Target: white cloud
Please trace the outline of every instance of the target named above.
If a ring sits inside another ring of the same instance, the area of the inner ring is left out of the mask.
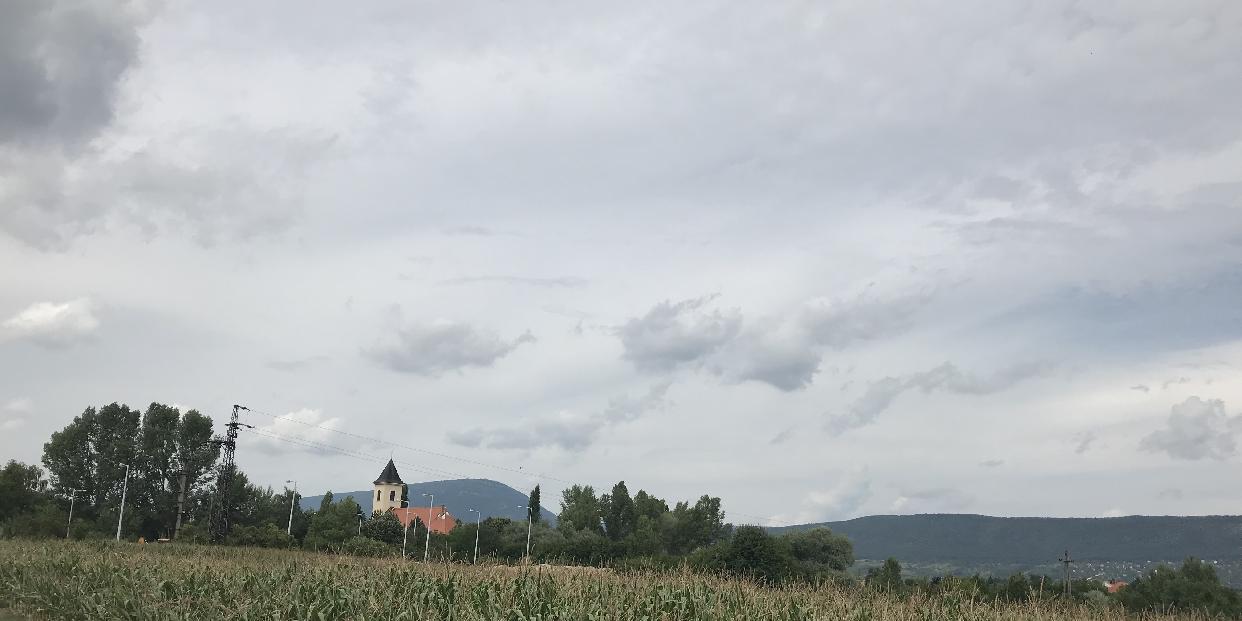
[[[321,410],[315,409],[303,408],[273,419],[269,424],[256,426],[246,434],[252,435],[267,454],[273,455],[302,452],[325,456],[341,454],[341,451],[356,451],[359,447],[359,439],[338,433],[334,430],[348,431],[341,417],[326,417]]]
[[[91,299],[80,298],[63,303],[43,302],[33,304],[17,314],[0,324],[0,333],[11,339],[24,339],[49,347],[60,347],[67,346],[92,335],[100,327],[100,322],[95,316]]]
[[[872,497],[872,486],[871,477],[867,468],[860,467],[841,472],[835,483],[826,489],[810,491],[803,495],[801,508],[798,512],[773,515],[770,519],[771,524],[798,524],[848,519],[857,516],[858,510]]]
[[[1242,429],[1242,416],[1231,417],[1226,414],[1224,401],[1217,399],[1204,400],[1193,395],[1181,403],[1173,406],[1164,428],[1152,432],[1142,439],[1139,446],[1143,451],[1167,453],[1173,459],[1192,460],[1208,459],[1223,460],[1236,454],[1237,449],[1236,436]]]

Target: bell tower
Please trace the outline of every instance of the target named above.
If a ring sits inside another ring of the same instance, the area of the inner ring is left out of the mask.
[[[390,459],[385,468],[374,482],[373,511],[382,513],[391,508],[401,508],[402,489],[404,485],[396,469],[394,462]]]

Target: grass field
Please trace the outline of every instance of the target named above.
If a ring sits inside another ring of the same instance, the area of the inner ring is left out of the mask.
[[[702,619],[999,620],[1003,619],[1066,620],[1143,618],[1202,619],[1195,616],[1128,616],[1119,610],[1081,605],[980,603],[961,593],[900,598],[854,586],[768,588],[743,581],[687,574],[618,574],[600,569],[555,567],[452,566],[322,555],[305,552],[236,548],[43,541],[0,541],[0,619],[27,616],[51,619],[459,619],[581,619],[585,620]]]

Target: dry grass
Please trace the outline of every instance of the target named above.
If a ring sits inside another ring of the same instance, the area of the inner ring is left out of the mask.
[[[0,608],[51,619],[499,619],[590,619],[594,620],[691,619],[1003,620],[1139,619],[1116,609],[1049,603],[1013,605],[1000,602],[979,602],[962,593],[900,598],[849,586],[767,588],[742,581],[683,573],[670,575],[624,574],[578,568],[425,565],[397,560],[351,558],[292,551],[165,545],[0,541]]]

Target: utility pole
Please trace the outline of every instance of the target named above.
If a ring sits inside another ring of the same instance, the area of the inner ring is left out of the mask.
[[[1064,582],[1065,586],[1064,591],[1066,597],[1070,598],[1072,594],[1071,571],[1070,564],[1074,562],[1070,556],[1070,554],[1067,549],[1058,561],[1062,563],[1064,567]]]
[[[180,530],[184,514],[184,508],[187,491],[187,473],[183,470],[180,474],[179,480],[180,484],[180,490],[177,503],[177,514],[173,536],[174,541]]]
[[[118,521],[116,535],[116,541],[120,541],[125,503],[126,498],[128,478],[130,471],[130,464],[126,464],[126,469],[121,500],[118,516]]]
[[[236,442],[240,427],[253,428],[251,425],[240,423],[238,419],[240,410],[250,410],[246,407],[234,404],[230,421],[226,426],[226,439],[218,441],[223,450],[223,454],[216,492],[216,499],[211,521],[211,542],[220,543],[229,532],[229,516],[231,504],[230,494],[232,481],[235,471],[235,458]]]
[[[429,558],[429,544],[431,531],[430,527],[430,523],[434,509],[434,494],[423,493],[422,496],[429,496],[430,498],[428,521],[426,525],[426,533],[425,548],[424,563],[428,562]]]
[[[297,481],[287,480],[286,483],[292,482],[294,486],[293,489],[290,503],[289,518],[287,529],[287,535],[291,536],[291,528],[294,505],[297,495]]]
[[[74,508],[74,503],[76,495],[76,491],[81,491],[75,488],[71,490],[71,504],[69,510],[67,527],[66,528],[66,539],[70,539],[70,531],[71,527]]]
[[[479,532],[481,525],[481,512],[474,509],[468,509],[468,512],[474,512],[477,514],[476,527],[476,533],[474,545],[474,552],[472,564],[477,564],[479,541]]]
[[[530,561],[530,551],[531,529],[533,522],[531,507],[524,505],[518,505],[519,508],[525,509],[528,516],[528,529],[526,541],[526,560],[528,564]]]

